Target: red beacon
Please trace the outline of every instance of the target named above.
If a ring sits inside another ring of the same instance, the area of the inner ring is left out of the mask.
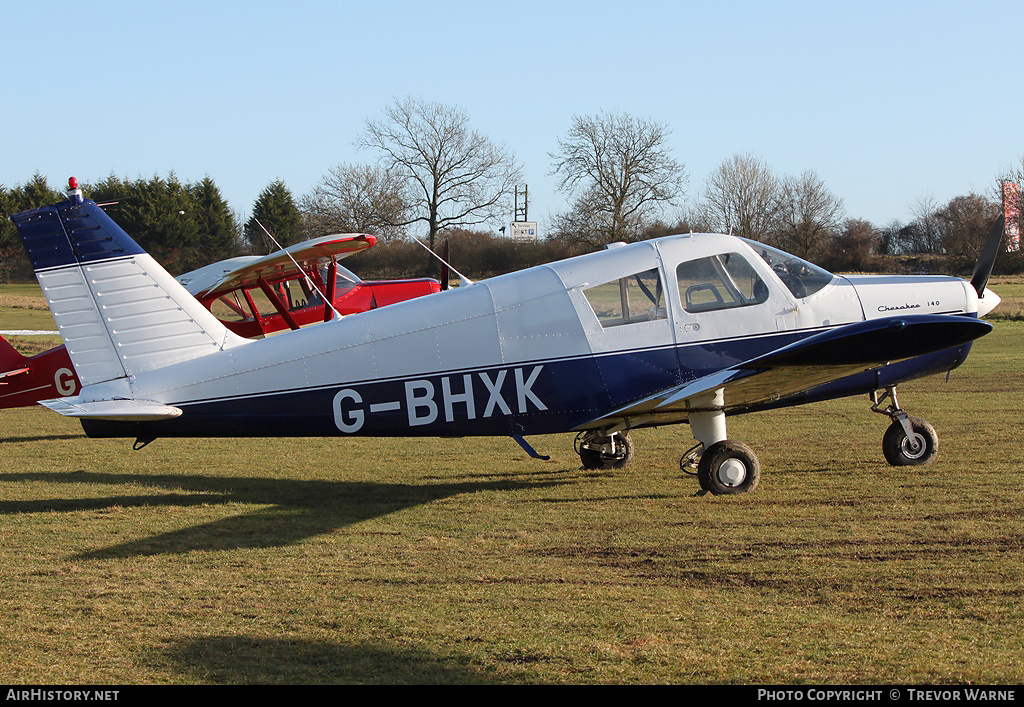
[[[68,179],[68,196],[70,200],[77,204],[83,204],[83,199],[82,192],[76,177],[73,176]]]

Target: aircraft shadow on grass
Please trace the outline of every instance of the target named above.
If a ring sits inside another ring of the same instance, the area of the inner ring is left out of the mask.
[[[0,444],[4,444],[39,441],[53,441],[64,440],[81,439],[83,434],[57,434],[55,435],[37,435],[29,436],[7,437],[0,439]]]
[[[363,482],[290,480],[267,478],[239,478],[193,475],[127,475],[79,471],[72,473],[17,473],[0,475],[0,482],[33,482],[143,486],[167,489],[167,493],[153,495],[145,494],[89,498],[0,501],[0,515],[46,512],[67,512],[136,507],[180,507],[223,504],[257,504],[265,507],[257,510],[76,555],[70,559],[126,558],[136,556],[182,553],[194,550],[226,550],[285,546],[318,535],[405,509],[466,493],[536,489],[572,483],[567,477],[537,481],[482,481],[417,485]]]
[[[181,671],[213,684],[288,684],[307,683],[310,679],[311,666],[315,666],[315,682],[322,684],[342,683],[351,684],[405,683],[412,684],[485,684],[501,682],[501,677],[480,672],[464,666],[452,664],[451,660],[414,647],[387,647],[375,644],[338,644],[326,642],[243,636],[202,636],[197,638],[173,642],[164,656],[175,662]],[[526,662],[522,656],[512,655],[503,658],[506,663]]]

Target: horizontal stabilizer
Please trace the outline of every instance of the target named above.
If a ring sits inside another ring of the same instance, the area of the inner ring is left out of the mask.
[[[23,367],[17,368],[6,371],[0,372],[0,379],[4,379],[9,377],[26,374],[31,370],[27,365]]]
[[[42,405],[64,416],[103,420],[126,421],[155,421],[178,417],[183,411],[179,408],[152,401],[136,400],[112,400],[88,402],[71,402],[78,399],[66,398],[39,401]]]
[[[833,329],[807,338],[737,365],[651,395],[579,427],[586,428],[600,427],[613,419],[646,417],[659,423],[677,422],[686,419],[690,413],[702,409],[694,404],[696,399],[706,400],[708,394],[720,389],[724,390],[724,411],[772,402],[808,391],[819,386],[895,362],[959,346],[982,336],[992,330],[991,324],[969,317],[934,315],[919,315],[865,321]]]

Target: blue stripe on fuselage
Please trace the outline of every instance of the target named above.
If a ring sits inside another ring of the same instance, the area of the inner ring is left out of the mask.
[[[528,362],[504,367],[437,373],[399,379],[345,383],[313,389],[294,390],[227,399],[175,404],[184,410],[182,417],[161,422],[121,423],[94,420],[82,422],[89,436],[150,438],[188,436],[210,437],[399,436],[474,436],[559,433],[567,431],[650,394],[695,379],[778,348],[807,335],[808,331],[784,333],[691,345],[628,351],[591,357]],[[759,410],[865,393],[912,378],[948,370],[964,360],[971,345],[967,344],[836,381],[797,396],[735,412]],[[687,366],[680,366],[679,357],[685,358]]]

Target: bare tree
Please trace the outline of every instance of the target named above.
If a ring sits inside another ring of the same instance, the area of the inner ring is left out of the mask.
[[[1000,213],[1000,205],[979,194],[971,193],[967,195],[953,197],[946,206],[936,212],[935,216],[939,224],[942,245],[947,254],[972,262],[978,258],[989,231]]]
[[[556,227],[567,238],[587,241],[593,246],[616,240],[630,241],[641,238],[645,226],[659,216],[661,208],[678,202],[684,194],[687,179],[684,166],[671,157],[668,141],[671,132],[666,124],[637,118],[624,113],[616,114],[603,113],[597,116],[575,117],[567,135],[559,140],[559,152],[551,154],[553,175],[559,176],[559,190],[574,197],[571,211],[559,218]]]
[[[941,225],[937,215],[941,207],[930,194],[919,199],[912,208],[912,212],[915,217],[912,228],[908,230],[905,246],[905,252],[918,253],[942,253],[942,240]]]
[[[737,154],[720,164],[707,180],[699,208],[704,221],[716,229],[742,237],[771,242],[774,238],[782,191],[782,184],[763,160],[750,154]]]
[[[844,213],[843,201],[827,189],[824,183],[813,170],[808,170],[798,177],[788,177],[782,182],[777,222],[776,243],[781,247],[798,256],[812,259],[825,251],[833,237],[839,233]]]
[[[878,253],[886,255],[895,255],[902,254],[904,251],[902,230],[906,227],[898,219],[894,219],[888,224],[878,229],[879,238]]]
[[[405,236],[404,228],[400,224],[407,222],[410,209],[405,196],[405,180],[397,172],[374,165],[351,165],[341,164],[332,168],[300,203],[307,237],[340,232],[368,232],[385,241],[398,240]]]
[[[849,218],[844,221],[841,231],[836,234],[831,243],[831,251],[829,259],[829,267],[841,270],[862,270],[868,267],[874,254],[878,252],[882,236],[881,231],[875,228],[871,222],[861,219]]]
[[[610,215],[601,208],[600,195],[593,189],[579,195],[572,203],[569,210],[558,215],[553,220],[550,237],[567,244],[583,244],[597,249],[607,243],[623,240],[632,240],[621,233],[621,229],[617,230]]]
[[[1003,197],[1002,192],[1002,183],[1005,181],[1015,182],[1019,184],[1024,182],[1024,154],[1019,159],[1018,164],[1004,169],[997,177],[993,189],[993,198],[1001,202]]]
[[[515,186],[521,179],[521,171],[513,155],[505,146],[496,144],[480,133],[470,128],[467,115],[458,108],[406,97],[387,107],[381,120],[366,120],[364,130],[356,143],[359,147],[373,149],[379,154],[381,168],[405,179],[404,198],[410,209],[405,220],[391,225],[403,227],[418,223],[425,223],[431,249],[438,231],[448,228],[475,226],[500,219],[511,211],[509,200]]]

